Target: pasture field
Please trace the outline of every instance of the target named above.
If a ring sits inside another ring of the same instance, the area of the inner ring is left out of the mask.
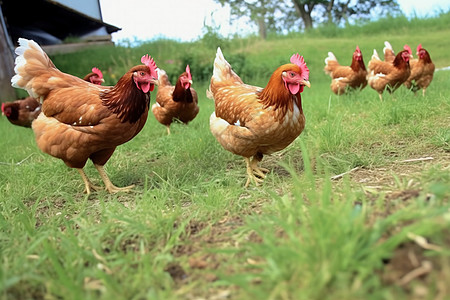
[[[385,92],[383,103],[370,87],[342,96],[333,95],[329,88],[330,78],[322,72],[327,51],[333,51],[340,62],[348,65],[356,45],[361,48],[366,66],[375,47],[381,55],[384,41],[389,40],[397,52],[406,42],[413,49],[420,43],[428,50],[438,69],[450,66],[449,42],[448,13],[439,19],[383,31],[375,23],[358,31],[353,27],[346,31],[316,30],[316,34],[292,35],[263,41],[253,38],[226,40],[212,36],[190,44],[162,40],[131,47],[100,48],[52,57],[55,65],[63,71],[82,77],[95,65],[103,71],[107,84],[112,84],[146,53],[152,55],[159,66],[175,78],[189,62],[199,97],[200,113],[188,126],[173,124],[170,137],[150,113],[142,133],[117,149],[105,168],[116,186],[137,184],[133,192],[111,195],[102,190],[87,197],[83,192],[84,185],[78,173],[38,149],[31,129],[11,125],[4,116],[0,118],[0,292],[0,299],[357,299],[450,299],[450,118],[450,71],[438,70],[424,98],[401,87],[391,96]],[[271,170],[262,186],[245,188],[245,164],[243,159],[224,150],[209,131],[209,117],[215,106],[205,95],[217,45],[222,46],[224,55],[247,83],[264,86],[273,70],[297,52],[304,56],[310,71],[311,88],[302,92],[303,106],[307,121],[305,131],[287,149],[265,157],[261,165]],[[94,183],[102,183],[95,169],[89,161],[85,170]]]

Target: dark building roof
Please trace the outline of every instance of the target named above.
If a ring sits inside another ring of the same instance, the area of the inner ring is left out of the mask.
[[[106,32],[110,34],[121,29],[102,21],[91,17],[51,0],[32,0],[26,1],[0,0],[1,9],[4,17],[8,33],[14,43],[17,43],[18,38],[21,37],[32,39],[42,45],[49,45],[61,43],[61,41],[69,37],[80,37],[95,31],[101,28],[105,28]]]

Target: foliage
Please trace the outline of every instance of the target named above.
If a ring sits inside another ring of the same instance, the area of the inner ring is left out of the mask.
[[[283,29],[286,17],[286,13],[288,9],[288,3],[290,2],[285,0],[281,1],[266,0],[258,1],[232,0],[215,0],[223,6],[229,5],[231,10],[231,15],[235,20],[243,17],[247,18],[258,26],[260,38],[266,39],[268,32],[279,32]]]
[[[299,31],[303,28],[307,30],[312,29],[315,23],[325,23],[341,25],[350,21],[363,20],[369,20],[388,13],[394,15],[399,13],[399,6],[396,0],[359,0],[354,2],[343,0],[285,0],[281,1],[277,0],[251,1],[239,0],[214,0],[223,6],[229,5],[231,9],[231,15],[237,19],[244,17],[248,18],[258,26],[260,38],[267,39],[267,32],[278,32],[276,33]]]
[[[369,20],[378,19],[379,16],[394,15],[396,16],[400,14],[400,9],[397,1],[387,0],[359,0],[352,5],[349,5],[349,1],[345,2],[343,1],[339,1],[335,4],[331,10],[332,19],[327,21],[339,25],[345,22],[345,23],[365,20]]]

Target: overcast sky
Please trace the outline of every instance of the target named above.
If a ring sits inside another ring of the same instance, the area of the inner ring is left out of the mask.
[[[224,36],[236,33],[243,35],[255,29],[250,27],[244,22],[229,24],[230,17],[229,10],[223,8],[213,0],[131,0],[100,0],[103,18],[105,22],[123,29],[112,35],[114,41],[119,41],[124,39],[144,41],[162,37],[184,41],[194,40],[203,35],[203,28],[205,23],[210,26],[220,26],[219,32]],[[450,7],[450,0],[397,0],[405,14],[409,16],[414,12],[419,16],[430,16],[440,10],[448,11]]]

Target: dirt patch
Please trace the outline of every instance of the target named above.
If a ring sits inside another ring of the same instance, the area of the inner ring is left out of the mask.
[[[229,259],[229,254],[222,251],[225,249],[236,249],[236,258],[240,258],[239,249],[241,240],[256,242],[262,241],[257,234],[252,232],[241,232],[237,229],[244,227],[244,216],[233,216],[225,215],[223,218],[213,223],[203,222],[192,220],[185,226],[185,232],[180,241],[179,245],[172,250],[174,261],[166,267],[166,271],[170,274],[173,279],[176,286],[181,289],[185,289],[190,283],[195,284],[199,282],[213,282],[219,279],[219,274],[232,274],[238,272],[235,264],[230,264]],[[214,288],[210,287],[207,291],[199,289],[195,289],[186,294],[187,299],[198,299],[198,297],[206,299],[227,299],[232,293],[230,289],[223,289],[219,286]],[[256,203],[254,208],[258,211],[260,204]]]
[[[444,274],[446,270],[442,269],[442,257],[427,255],[426,249],[412,241],[401,244],[394,252],[392,257],[385,261],[385,267],[379,275],[384,285],[395,285],[404,290],[413,299],[428,299],[431,293],[437,296],[433,299],[446,299],[450,292],[448,285],[445,279],[448,275]],[[449,240],[444,247],[448,248],[450,244]],[[433,245],[437,248],[441,247]]]
[[[354,171],[349,173],[349,175],[354,182],[362,184],[372,189],[381,190],[398,189],[400,184],[410,187],[418,182],[414,182],[422,171],[429,169],[434,166],[439,165],[444,169],[450,169],[450,153],[441,151],[434,153],[428,153],[419,157],[414,157],[410,159],[398,160],[385,165],[386,166],[371,168],[359,168]]]
[[[187,275],[183,268],[181,267],[179,263],[173,262],[175,263],[172,263],[168,264],[164,270],[169,273],[172,278],[175,281],[173,282],[179,283],[187,279]]]
[[[424,172],[438,166],[443,170],[450,169],[450,154],[446,152],[440,152],[409,159],[411,160],[398,160],[381,167],[367,168],[360,167],[349,171],[346,175],[350,177],[353,186],[363,190],[368,199],[375,201],[382,197],[385,201],[385,212],[384,216],[388,215],[396,209],[400,208],[405,205],[411,200],[423,196],[427,199],[431,198],[433,195],[423,195],[424,191],[424,186],[422,182]]]

